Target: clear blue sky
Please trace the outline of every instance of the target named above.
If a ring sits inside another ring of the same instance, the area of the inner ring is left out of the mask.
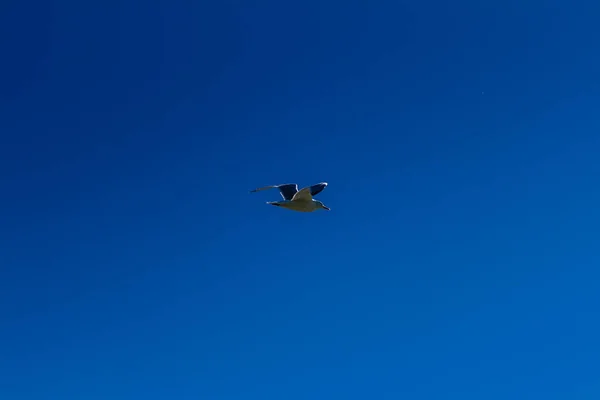
[[[30,2],[11,0],[0,5],[0,396],[1,400],[104,399],[274,399],[598,399],[600,395],[599,243],[600,231],[600,98],[599,1],[421,1],[189,2],[127,0]],[[264,204],[279,198],[277,191],[248,194],[254,187],[289,182],[307,185],[323,181],[330,184],[318,197],[333,210],[304,215]]]

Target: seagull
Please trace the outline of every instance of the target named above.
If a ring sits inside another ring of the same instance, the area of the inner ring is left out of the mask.
[[[321,209],[329,211],[331,209],[319,201],[312,198],[323,190],[328,185],[325,181],[299,190],[297,184],[284,184],[267,186],[255,189],[250,191],[251,193],[274,188],[278,188],[284,200],[280,201],[267,202],[267,204],[281,207],[300,212],[312,212]]]

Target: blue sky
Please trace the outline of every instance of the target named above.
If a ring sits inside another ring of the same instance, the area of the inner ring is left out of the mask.
[[[306,1],[204,2],[61,1],[24,3],[10,0],[0,5],[0,399],[398,399],[597,399],[600,394],[598,305],[599,257],[600,91],[599,2],[413,2]],[[330,184],[318,197],[333,210],[304,215],[264,204],[280,197],[276,191],[248,194],[254,187],[289,182],[307,185],[325,180]]]

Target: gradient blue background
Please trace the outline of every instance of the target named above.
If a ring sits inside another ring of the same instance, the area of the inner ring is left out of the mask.
[[[532,1],[400,1],[378,2],[336,1],[183,2],[161,1],[7,1],[0,8],[0,399],[37,399],[598,399],[600,395],[600,244],[600,96],[600,2]],[[330,186],[318,196],[332,211],[303,215],[264,204],[280,197],[276,191],[248,194],[254,187],[291,181],[306,185],[326,180]]]

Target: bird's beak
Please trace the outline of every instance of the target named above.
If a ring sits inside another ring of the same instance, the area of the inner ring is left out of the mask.
[[[324,209],[328,211],[330,211],[330,208],[326,206],[323,206]]]

